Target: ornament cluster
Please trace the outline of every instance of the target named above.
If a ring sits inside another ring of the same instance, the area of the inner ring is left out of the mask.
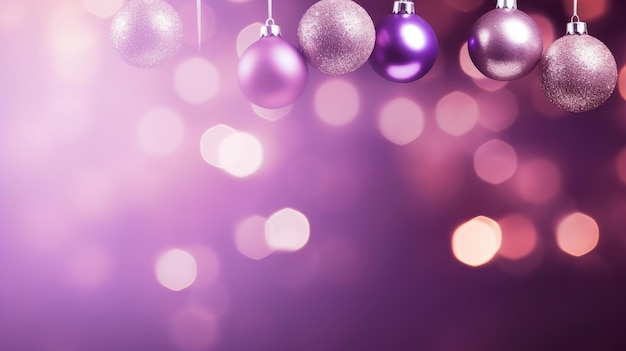
[[[369,61],[374,71],[389,81],[403,83],[416,81],[429,72],[437,59],[438,45],[436,34],[428,22],[416,14],[413,0],[395,0],[392,12],[375,25],[365,9],[352,0],[322,0],[315,3],[305,12],[297,28],[298,48],[281,37],[280,28],[271,17],[271,4],[270,0],[270,16],[261,30],[260,39],[244,51],[238,64],[237,77],[241,93],[255,105],[266,108],[280,108],[293,103],[305,90],[308,79],[308,64],[325,74],[340,75],[352,72]],[[541,32],[530,16],[518,9],[516,0],[497,0],[496,7],[479,18],[472,27],[468,39],[469,55],[476,68],[487,77],[496,80],[511,81],[525,76],[538,66],[541,88],[549,100],[559,108],[572,112],[585,112],[599,107],[613,94],[617,81],[617,64],[611,51],[598,39],[588,34],[586,23],[580,21],[576,12],[567,26],[566,35],[557,40],[544,52]],[[182,26],[177,12],[163,0],[129,0],[113,18],[110,35],[114,46],[126,63],[141,68],[152,68],[173,57],[181,46]]]

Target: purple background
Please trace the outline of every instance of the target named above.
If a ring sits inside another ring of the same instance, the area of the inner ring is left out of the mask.
[[[360,103],[357,119],[342,127],[332,127],[319,120],[314,109],[315,90],[329,78],[311,68],[308,86],[287,117],[274,123],[257,117],[236,87],[237,35],[248,24],[265,21],[266,5],[263,1],[235,3],[224,0],[205,2],[206,39],[197,52],[193,1],[171,0],[185,26],[185,44],[174,59],[153,70],[139,70],[122,63],[107,37],[110,19],[90,15],[79,0],[25,2],[1,0],[0,60],[0,350],[83,351],[140,350],[426,350],[431,351],[626,350],[626,186],[616,173],[617,156],[626,145],[626,104],[618,91],[599,109],[579,116],[557,112],[541,94],[536,72],[503,88],[511,93],[518,107],[515,124],[497,133],[478,126],[469,133],[455,138],[437,129],[435,107],[440,98],[457,89],[481,100],[481,118],[500,95],[482,90],[459,67],[459,52],[475,19],[494,7],[491,0],[466,13],[443,1],[417,1],[417,13],[432,24],[439,38],[440,53],[434,69],[422,80],[404,85],[384,81],[367,65],[341,78],[358,88]],[[516,262],[497,257],[486,265],[475,269],[456,261],[449,244],[455,227],[478,214],[496,218],[520,212],[532,220],[539,233],[539,246],[530,257]],[[471,160],[477,147],[496,137],[515,147],[520,162],[538,157],[551,159],[562,173],[558,195],[548,202],[534,205],[519,198],[510,181],[494,186],[477,177]],[[311,240],[301,251],[252,260],[239,253],[232,237],[238,222],[253,215],[267,216],[287,206],[305,213],[311,224]],[[220,122],[255,135],[264,142],[266,159],[258,173],[241,180],[203,162],[198,147],[202,132]],[[173,247],[210,249],[217,259],[205,266],[198,254],[199,274],[218,274],[212,281],[175,293],[158,284],[153,267],[160,253]],[[185,118],[184,141],[174,153],[160,157],[146,154],[137,144],[137,128],[141,115],[158,105],[171,108]],[[417,101],[425,113],[425,129],[418,139],[406,146],[393,145],[382,136],[376,123],[381,106],[397,96]],[[196,55],[211,61],[220,72],[220,88],[213,100],[192,105],[179,98],[174,88],[173,72],[180,63]],[[597,220],[601,241],[593,252],[577,259],[560,251],[554,238],[554,226],[561,215],[580,210]],[[622,31],[626,2],[613,0],[603,15],[589,21],[590,32],[611,48],[621,69],[626,59],[626,32]],[[556,33],[562,33],[571,14],[562,1],[519,0],[519,7],[529,14],[547,17]],[[295,43],[296,24],[313,1],[274,1],[274,16],[285,38]],[[391,11],[392,1],[358,1],[376,22]],[[82,103],[68,123],[58,101],[68,100]],[[85,43],[65,47],[49,38],[58,36],[70,42],[84,34]],[[178,315],[198,317],[180,327]],[[53,31],[68,24],[67,33]]]

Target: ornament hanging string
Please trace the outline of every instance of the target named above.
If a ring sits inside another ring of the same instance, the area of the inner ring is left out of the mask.
[[[272,9],[272,0],[268,0],[268,17],[265,24],[268,26],[270,25],[274,25],[275,23],[273,18]]]
[[[197,0],[197,26],[198,48],[200,51],[201,47],[201,24],[202,26],[201,17],[201,6],[202,0]]]
[[[571,22],[580,22],[580,19],[578,15],[578,0],[574,0],[573,3],[574,8],[573,15],[571,18]]]

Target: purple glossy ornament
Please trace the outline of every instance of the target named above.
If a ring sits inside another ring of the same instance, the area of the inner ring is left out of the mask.
[[[308,78],[308,69],[307,64],[303,56],[297,48],[282,38],[277,25],[265,25],[261,31],[261,39],[254,43],[244,51],[239,61],[237,75],[240,90],[249,101],[258,106],[271,109],[284,107],[294,102],[302,93],[306,86]]]
[[[178,14],[167,2],[159,0],[130,0],[113,17],[110,30],[110,37],[114,47],[119,53],[122,59],[130,65],[140,68],[153,68],[170,59],[178,52],[182,42],[182,24]]]
[[[546,51],[539,64],[539,73],[541,86],[544,93],[553,104],[564,110],[576,113],[590,111],[602,105],[613,93],[617,83],[618,76],[616,60],[606,45],[596,38],[588,34],[586,22],[569,22],[567,29],[567,34],[554,42]]]
[[[411,82],[419,79],[429,72],[436,60],[438,51],[438,44],[435,32],[426,20],[415,14],[413,0],[399,0],[394,2],[394,8],[392,14],[385,16],[376,27],[376,42],[370,58],[370,63],[375,71],[385,79],[395,82]]]
[[[495,80],[508,81],[520,78],[532,71],[539,61],[543,50],[543,44],[540,30],[535,22],[525,13],[517,9],[516,0],[498,0],[496,9],[490,11],[479,18],[472,28],[468,42],[468,48],[470,56],[477,69],[487,77]]]

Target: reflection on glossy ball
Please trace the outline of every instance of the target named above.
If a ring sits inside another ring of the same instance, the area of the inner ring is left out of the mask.
[[[238,81],[240,89],[244,96],[255,105],[265,108],[281,108],[293,103],[302,93],[306,86],[308,78],[308,67],[301,53],[291,44],[279,36],[270,36],[262,38],[253,44],[242,54],[238,67]]]
[[[112,21],[110,35],[114,47],[119,53],[124,61],[130,65],[140,68],[153,68],[170,59],[178,52],[182,41],[182,25],[178,14],[168,3],[160,0],[132,0],[127,3],[117,12]]]
[[[370,58],[370,62],[375,71],[385,79],[396,82],[410,82],[419,79],[429,72],[436,60],[438,48],[437,38],[433,29],[425,20],[414,14],[392,14],[384,17],[382,21],[376,26],[376,40],[374,49]]]
[[[592,36],[586,35],[567,35],[557,40],[547,49],[540,62],[539,67],[540,80],[542,89],[550,101],[558,107],[570,112],[583,112],[592,110],[603,104],[612,94],[616,86],[618,74],[616,61],[610,50],[599,40]]]
[[[508,81],[520,78],[532,71],[537,64],[542,54],[543,44],[540,31],[536,23],[522,11],[515,9],[494,9],[483,15],[472,27],[468,43],[469,54],[474,64],[480,72],[491,79]]]

